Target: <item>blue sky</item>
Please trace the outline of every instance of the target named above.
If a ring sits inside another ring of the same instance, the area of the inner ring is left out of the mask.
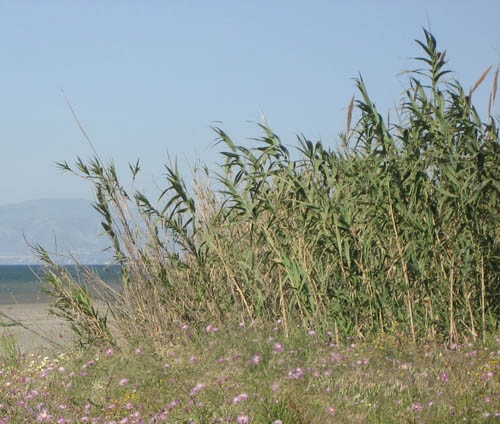
[[[66,95],[101,156],[107,160],[113,159],[122,175],[127,178],[127,164],[140,157],[143,171],[137,187],[154,195],[163,187],[163,176],[167,155],[177,156],[183,170],[200,160],[212,164],[217,160],[214,134],[209,126],[221,120],[225,129],[239,141],[260,135],[256,126],[262,114],[286,143],[295,144],[295,134],[300,133],[334,147],[339,133],[345,128],[346,107],[355,91],[352,78],[362,73],[372,98],[382,112],[395,106],[405,85],[405,78],[396,74],[417,65],[410,59],[420,53],[414,39],[423,39],[422,27],[430,25],[441,49],[446,49],[450,67],[466,89],[470,88],[488,66],[500,63],[500,4],[499,0],[409,1],[233,1],[82,1],[47,1],[0,0],[0,136],[2,164],[0,168],[0,205],[38,198],[92,198],[91,186],[77,178],[58,171],[53,162],[66,160],[71,163],[77,155],[86,158],[92,154],[69,111],[62,92]],[[491,75],[473,98],[478,105],[486,105],[491,83]]]

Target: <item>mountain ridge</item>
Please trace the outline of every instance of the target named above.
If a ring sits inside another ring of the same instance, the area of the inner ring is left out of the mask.
[[[110,261],[112,255],[102,251],[109,245],[106,236],[99,236],[102,232],[100,215],[92,206],[92,202],[84,199],[63,199],[57,198],[49,199],[45,198],[29,200],[23,202],[0,205],[0,264],[32,264],[39,263],[28,244],[39,245],[50,251],[55,251],[65,256],[73,255],[80,263],[105,263]],[[71,263],[70,259],[56,258]]]

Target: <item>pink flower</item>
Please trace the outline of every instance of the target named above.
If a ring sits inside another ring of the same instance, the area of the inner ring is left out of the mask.
[[[232,403],[236,405],[237,404],[241,403],[242,401],[247,399],[248,398],[248,394],[247,393],[243,393],[237,396],[233,399]]]
[[[335,407],[331,406],[327,408],[327,411],[328,415],[332,416],[334,415],[336,411]]]
[[[128,384],[129,380],[126,378],[122,378],[121,380],[120,378],[119,385],[120,386],[122,387]]]
[[[198,393],[203,389],[206,387],[204,383],[199,383],[190,391],[190,395],[193,396],[194,396]]]
[[[278,342],[274,344],[274,351],[279,353],[284,351],[282,350],[284,350],[282,344],[279,342]]]
[[[412,411],[422,411],[423,409],[423,407],[421,403],[420,402],[416,402],[411,404],[410,409]]]
[[[289,371],[288,376],[289,378],[294,379],[299,379],[304,375],[304,371],[300,368],[296,368],[296,370],[294,371]]]
[[[53,420],[52,415],[48,414],[47,410],[44,407],[38,415],[36,421],[39,422],[52,422]]]
[[[115,351],[111,348],[108,348],[105,353],[107,356],[111,356],[114,355]]]
[[[256,365],[258,365],[262,360],[262,358],[259,353],[255,353],[254,356],[253,356],[251,361]]]
[[[440,378],[442,382],[448,382],[449,377],[448,377],[447,373],[443,372],[441,373],[440,374]]]
[[[237,419],[237,423],[240,424],[245,424],[249,423],[249,417],[247,415],[241,414],[240,414]]]

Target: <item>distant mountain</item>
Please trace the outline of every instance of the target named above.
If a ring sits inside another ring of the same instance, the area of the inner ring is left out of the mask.
[[[0,264],[32,264],[37,262],[25,240],[24,236],[30,243],[40,245],[50,252],[56,251],[66,254],[70,251],[81,263],[92,264],[105,263],[111,259],[111,253],[101,251],[109,245],[106,236],[98,236],[102,231],[100,215],[93,208],[90,201],[79,199],[42,199],[7,205],[0,205]]]

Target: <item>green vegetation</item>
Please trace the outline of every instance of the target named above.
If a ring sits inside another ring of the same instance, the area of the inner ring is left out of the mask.
[[[105,417],[140,422],[142,416],[172,422],[282,422],[286,423],[331,422],[444,422],[485,419],[498,413],[498,357],[499,339],[494,340],[500,316],[500,152],[497,121],[491,114],[497,91],[498,69],[494,76],[486,122],[482,120],[472,102],[472,95],[489,73],[491,66],[467,94],[445,67],[445,52],[438,51],[435,38],[425,30],[424,56],[417,59],[425,67],[408,73],[408,86],[394,120],[384,119],[377,110],[361,77],[355,81],[361,97],[349,105],[346,132],[340,135],[340,149],[331,150],[300,136],[296,160],[266,122],[259,125],[264,135],[248,147],[236,144],[221,128],[216,128],[224,162],[217,171],[196,172],[191,190],[174,163],[166,167],[166,187],[155,205],[140,192],[132,193],[121,184],[113,164],[104,164],[97,154],[87,162],[78,159],[74,168],[63,162],[60,167],[89,180],[95,189],[97,208],[123,274],[123,291],[117,293],[89,272],[88,282],[100,295],[100,303],[40,246],[37,252],[48,267],[45,290],[54,298],[53,312],[69,320],[82,345],[123,346],[123,352],[111,358],[91,359],[83,353],[74,354],[65,368],[85,365],[89,374],[68,377],[69,391],[65,401],[81,415]],[[63,398],[59,388],[66,377],[55,372],[55,362],[45,374],[48,400],[53,407]],[[140,361],[126,350],[133,346],[144,348]],[[280,321],[279,326],[270,338],[269,323]],[[134,180],[140,170],[138,163],[129,167]],[[195,328],[190,336],[179,334],[181,329]],[[166,372],[161,364],[172,355]],[[243,328],[231,328],[237,322],[245,323]],[[207,326],[206,334],[195,330]]]
[[[299,136],[301,158],[293,161],[287,148],[265,123],[260,125],[264,133],[253,148],[236,145],[222,129],[215,129],[226,150],[220,154],[226,159],[218,173],[205,169],[206,181],[196,177],[191,195],[176,166],[167,166],[167,186],[160,198],[159,206],[155,206],[141,193],[128,194],[119,181],[113,164],[104,165],[97,155],[87,163],[78,158],[75,172],[92,182],[96,191],[96,208],[104,218],[103,228],[112,241],[117,262],[123,266],[124,294],[114,293],[110,306],[126,339],[154,336],[161,344],[168,338],[172,324],[184,322],[211,322],[232,319],[283,319],[286,332],[292,322],[317,330],[334,330],[338,341],[347,337],[389,332],[405,333],[413,337],[447,337],[451,343],[496,330],[500,311],[500,220],[500,166],[497,121],[490,115],[483,123],[470,99],[486,72],[467,96],[458,81],[446,80],[445,53],[438,51],[434,37],[425,31],[426,43],[419,42],[426,56],[418,59],[427,69],[409,72],[409,83],[395,123],[384,120],[369,97],[361,76],[356,83],[362,98],[349,106],[347,132],[341,135],[342,149],[334,152]],[[66,290],[71,279],[42,252],[42,259],[52,267],[48,280],[48,292],[57,299],[83,296]],[[96,317],[90,306],[80,310],[78,316],[100,324],[88,330],[105,335],[105,320]],[[496,96],[498,70],[490,100],[490,111]],[[352,115],[361,114],[357,123],[351,128]],[[138,163],[130,168],[134,178],[139,171]],[[60,167],[72,171],[66,162]]]
[[[243,326],[227,324],[219,329],[213,326],[203,329],[191,327],[176,328],[177,337],[159,351],[146,343],[133,348],[76,350],[46,357],[37,354],[20,359],[14,368],[0,360],[0,423],[68,422],[123,423],[210,423],[315,424],[368,422],[377,423],[425,422],[429,423],[486,422],[500,416],[499,398],[500,340],[489,340],[481,347],[472,344],[447,348],[436,344],[414,345],[390,336],[383,336],[374,341],[337,346],[328,337],[301,329],[290,329],[287,338],[282,323],[274,323],[275,327],[245,322]],[[10,421],[2,421],[2,417],[10,417]]]

